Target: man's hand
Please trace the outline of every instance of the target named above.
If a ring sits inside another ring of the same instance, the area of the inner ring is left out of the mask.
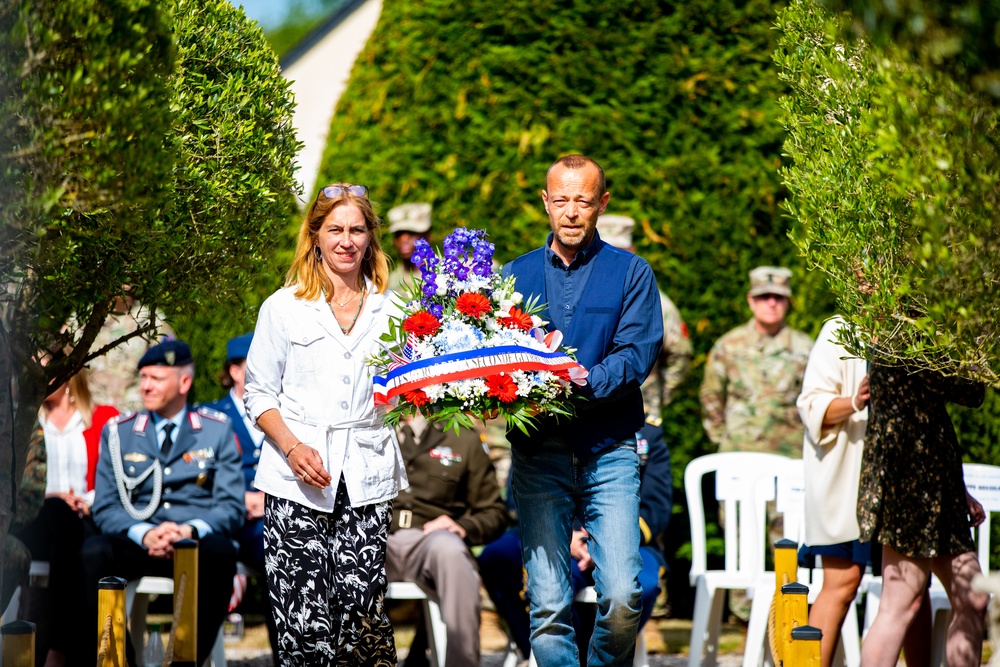
[[[173,553],[173,543],[185,538],[179,525],[173,522],[165,522],[149,530],[143,537],[142,542],[151,557],[170,558]],[[190,538],[190,527],[185,525],[186,531]]]
[[[246,519],[251,520],[262,518],[264,514],[264,503],[265,493],[261,491],[255,492],[249,491],[245,493]]]
[[[589,534],[584,530],[574,531],[571,539],[570,552],[572,557],[578,560],[578,568],[583,572],[593,569],[594,563],[589,553],[588,543],[589,539]]]
[[[466,536],[466,532],[463,527],[456,522],[450,517],[446,515],[442,515],[424,524],[423,530],[424,534],[437,530],[446,530],[455,534],[464,540]]]

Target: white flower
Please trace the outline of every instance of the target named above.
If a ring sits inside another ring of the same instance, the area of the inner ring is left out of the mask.
[[[430,385],[423,388],[424,392],[432,402],[436,402],[446,396],[446,387],[442,384],[433,384],[435,385]]]
[[[457,319],[446,319],[441,328],[434,338],[434,344],[443,354],[447,354],[481,348],[486,336],[477,327]]]

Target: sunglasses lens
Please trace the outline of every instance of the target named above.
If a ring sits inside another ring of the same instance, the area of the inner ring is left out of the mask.
[[[350,185],[345,188],[341,186],[328,186],[323,188],[322,192],[326,197],[331,199],[342,195],[345,191],[357,197],[362,197],[367,195],[367,187],[362,185]]]

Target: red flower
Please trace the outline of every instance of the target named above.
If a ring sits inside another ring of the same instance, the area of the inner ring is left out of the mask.
[[[433,315],[426,311],[419,311],[407,318],[403,323],[403,328],[406,332],[419,336],[432,335],[436,333],[440,327],[440,321]]]
[[[516,307],[511,307],[509,316],[499,320],[502,325],[511,328],[519,328],[525,331],[530,331],[533,327],[531,316]]]
[[[571,380],[570,375],[568,370],[557,370],[552,372],[557,378],[564,383],[568,384]]]
[[[430,399],[423,390],[418,389],[412,391],[404,392],[403,398],[406,402],[419,407],[423,406],[429,403]]]
[[[496,397],[502,402],[507,403],[511,403],[517,399],[517,387],[513,380],[506,374],[499,374],[485,377],[489,396]]]
[[[456,299],[456,307],[458,311],[470,317],[479,318],[491,311],[491,303],[489,299],[483,295],[478,293],[464,293]]]

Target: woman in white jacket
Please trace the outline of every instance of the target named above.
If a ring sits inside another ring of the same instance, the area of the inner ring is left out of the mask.
[[[363,185],[335,184],[324,188],[313,202],[300,229],[295,257],[284,286],[263,303],[248,356],[245,401],[248,413],[267,437],[255,478],[256,487],[265,492],[265,566],[278,634],[280,665],[310,667],[339,664],[396,666],[396,656],[391,625],[382,605],[387,585],[384,564],[392,501],[407,484],[400,452],[393,431],[383,425],[382,412],[374,407],[372,380],[365,362],[388,327],[389,314],[397,314],[386,293],[389,266],[378,239],[379,222]]]
[[[854,601],[865,568],[870,559],[871,544],[858,542],[860,531],[857,520],[856,508],[869,396],[866,361],[849,354],[837,341],[837,333],[845,323],[838,316],[825,323],[810,353],[797,404],[806,432],[803,448],[805,479],[806,543],[799,555],[822,556],[823,586],[810,612],[809,624],[822,630],[821,665],[829,667],[839,640],[841,626]]]

